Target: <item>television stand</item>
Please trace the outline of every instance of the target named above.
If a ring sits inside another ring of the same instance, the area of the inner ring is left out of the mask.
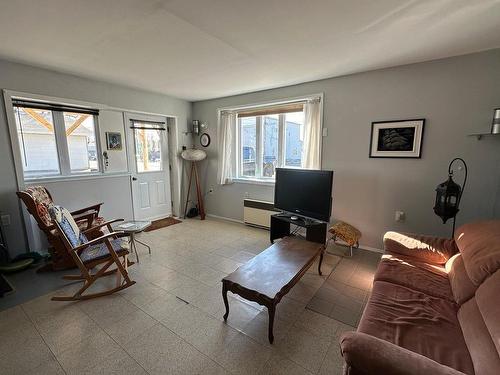
[[[270,236],[270,242],[274,244],[274,240],[285,237],[290,235],[290,224],[305,228],[306,230],[306,240],[324,245],[326,242],[327,229],[328,223],[322,222],[300,217],[292,219],[292,215],[282,213],[271,215]]]

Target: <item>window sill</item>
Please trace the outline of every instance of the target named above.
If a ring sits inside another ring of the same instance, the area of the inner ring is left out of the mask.
[[[240,178],[235,178],[234,177],[233,182],[237,183],[250,184],[256,185],[273,186],[275,185],[275,180],[268,180]]]
[[[130,173],[126,172],[118,173],[99,173],[83,175],[61,176],[40,177],[36,178],[28,179],[24,179],[24,183],[27,185],[32,185],[42,183],[60,182],[69,181],[76,181],[98,179],[106,178],[123,177],[130,176]]]

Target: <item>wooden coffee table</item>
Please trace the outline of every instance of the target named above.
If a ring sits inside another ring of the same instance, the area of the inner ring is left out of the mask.
[[[274,340],[273,327],[276,306],[280,301],[302,277],[318,256],[320,257],[318,272],[321,276],[321,266],[323,258],[324,248],[323,244],[308,241],[294,236],[285,238],[271,246],[229,275],[222,279],[222,293],[226,311],[223,317],[226,322],[229,312],[229,306],[227,296],[228,290],[246,299],[267,307],[269,316],[268,338],[271,344]]]

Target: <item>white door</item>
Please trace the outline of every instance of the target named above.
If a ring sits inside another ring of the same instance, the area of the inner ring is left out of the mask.
[[[168,142],[167,119],[163,117],[129,113],[124,115],[128,133],[129,157],[131,169],[131,180],[134,215],[134,220],[152,220],[171,216],[172,211],[168,151]]]

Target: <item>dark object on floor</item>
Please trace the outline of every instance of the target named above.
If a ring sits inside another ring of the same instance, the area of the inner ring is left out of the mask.
[[[41,231],[46,235],[49,246],[48,250],[51,255],[51,262],[40,268],[38,272],[52,271],[75,268],[76,266],[72,258],[66,250],[62,240],[59,236],[54,224],[49,214],[49,210],[54,204],[53,200],[48,190],[42,186],[28,186],[25,190],[16,192],[18,197],[22,200],[31,216],[35,219]],[[72,215],[80,230],[85,230],[97,226],[105,221],[99,214],[100,208],[103,203],[99,203],[94,205],[71,212]],[[95,231],[93,238],[101,236],[104,233]]]
[[[222,293],[226,311],[223,317],[226,322],[229,312],[229,306],[227,296],[228,290],[246,299],[255,302],[268,308],[269,318],[268,336],[269,342],[273,344],[273,325],[276,306],[281,300],[301,278],[319,256],[318,272],[321,276],[321,267],[324,250],[324,245],[312,242],[296,237],[286,237],[265,250],[256,256],[249,262],[243,265],[222,280]]]
[[[20,254],[13,259],[13,263],[14,262],[27,259],[33,259],[33,263],[36,264],[48,258],[48,255],[42,255],[37,252],[28,252],[26,253]]]
[[[10,284],[4,277],[1,273],[0,276],[0,297],[3,297],[7,294],[14,291],[14,290]]]
[[[457,229],[454,239],[393,232],[386,233],[384,237],[385,254],[375,274],[372,292],[356,332],[345,333],[341,338],[341,351],[346,363],[344,367],[345,373],[351,375],[371,373],[384,374],[498,374],[500,369],[500,322],[498,318],[500,305],[500,219],[466,224]]]
[[[151,226],[150,226],[143,231],[145,232],[149,232],[158,229],[170,226],[179,223],[183,222],[172,217],[168,217],[166,218],[153,221],[152,220]]]
[[[198,208],[196,207],[192,207],[185,216],[189,218],[193,218],[198,216],[199,212],[198,213]]]
[[[13,272],[17,272],[25,269],[31,266],[34,262],[34,261],[32,258],[10,262],[6,264],[0,265],[0,272],[7,273]]]

